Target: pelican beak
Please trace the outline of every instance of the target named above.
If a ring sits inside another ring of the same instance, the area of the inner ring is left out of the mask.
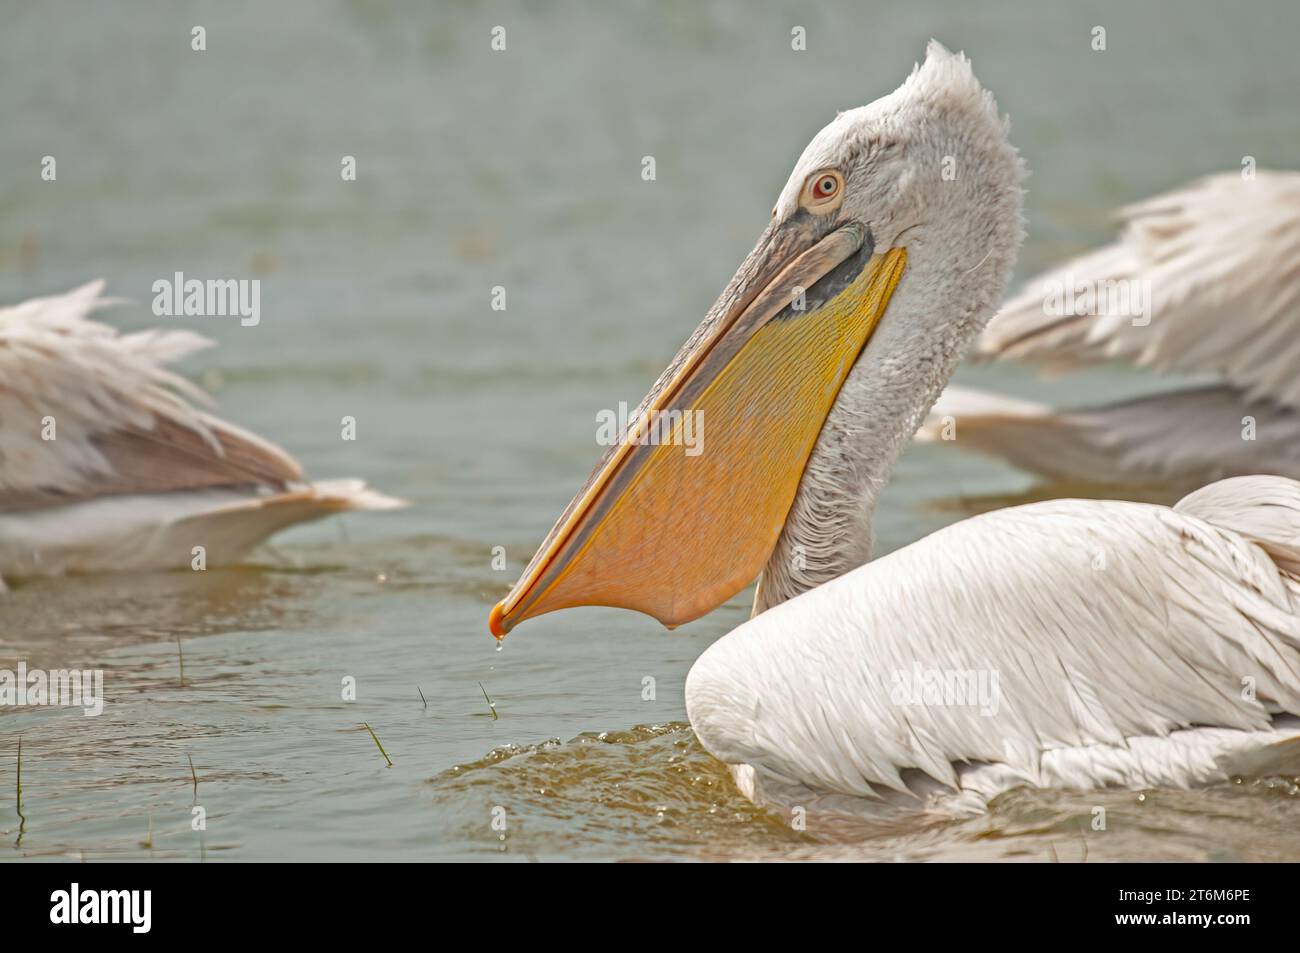
[[[491,612],[489,628],[499,639],[522,620],[567,607],[597,605],[630,608],[650,615],[669,627],[701,617],[740,591],[756,577],[777,543],[812,448],[843,383],[884,312],[905,265],[906,253],[901,247],[876,255],[866,228],[853,222],[835,228],[803,209],[783,222],[770,225],[705,319],[661,377],[560,518],[513,589]]]

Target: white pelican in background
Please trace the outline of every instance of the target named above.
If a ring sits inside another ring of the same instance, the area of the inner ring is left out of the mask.
[[[949,387],[937,402],[917,439],[984,452],[1054,482],[1186,489],[1229,476],[1268,472],[1300,479],[1300,172],[1260,172],[1251,180],[1236,172],[1216,175],[1121,210],[1126,224],[1117,242],[1036,277],[993,318],[972,351],[977,359],[1014,359],[1062,372],[1117,359],[1147,368],[1212,379],[1131,400],[1065,410],[964,388]],[[1133,281],[1150,283],[1149,313],[1137,315],[1114,290],[1137,289]],[[1098,291],[1094,297],[1060,295],[1065,287]]]
[[[1022,167],[991,96],[981,88],[967,60],[932,42],[926,60],[894,94],[840,115],[811,140],[779,197],[771,222],[716,304],[646,398],[629,438],[606,455],[488,622],[499,638],[525,618],[587,603],[637,609],[671,626],[697,618],[736,594],[761,572],[752,619],[706,649],[687,676],[686,709],[702,745],[731,766],[743,792],[761,802],[854,813],[901,806],[946,811],[980,810],[990,796],[1014,786],[1189,785],[1300,764],[1300,683],[1300,484],[1278,478],[1245,478],[1211,485],[1171,509],[1138,503],[1064,500],[1007,509],[966,520],[870,563],[872,510],[898,455],[1003,295],[1022,234]],[[703,452],[638,440],[655,413],[696,410],[706,418]]]
[[[369,490],[357,479],[305,484],[299,465],[279,447],[196,408],[190,400],[208,401],[205,393],[163,366],[212,343],[189,331],[147,331],[125,334],[87,317],[93,310],[114,302],[99,296],[104,283],[96,281],[65,294],[30,300],[0,311],[0,579],[114,570],[159,570],[192,566],[194,546],[204,546],[207,567],[234,561],[271,534],[287,526],[347,510],[393,508],[403,503]]]

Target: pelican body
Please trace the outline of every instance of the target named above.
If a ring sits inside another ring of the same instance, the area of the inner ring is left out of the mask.
[[[488,622],[499,639],[526,618],[587,603],[637,609],[671,626],[700,617],[758,578],[752,619],[705,650],[686,679],[686,709],[701,743],[731,768],[742,791],[757,801],[855,815],[910,810],[966,813],[1013,786],[1185,786],[1300,765],[1300,484],[1277,478],[1247,478],[1210,485],[1172,509],[1135,503],[1064,500],[1007,509],[959,523],[871,562],[871,516],[896,460],[1004,294],[1022,234],[1022,167],[1003,120],[966,59],[932,42],[925,61],[894,94],[836,117],[806,148],[777,202],[771,222],[714,307],[647,396],[621,442],[607,453]],[[638,438],[663,411],[703,412],[708,439],[694,458],[673,441],[647,444]]]
[[[63,573],[192,568],[200,555],[204,568],[235,561],[276,531],[290,525],[349,510],[394,508],[403,504],[352,479],[307,483],[297,462],[279,447],[194,406],[209,400],[203,391],[167,369],[165,365],[212,343],[189,331],[146,331],[123,335],[88,315],[113,302],[101,296],[103,282],[93,282],[65,294],[33,299],[0,311],[0,589],[5,578],[59,575]]]

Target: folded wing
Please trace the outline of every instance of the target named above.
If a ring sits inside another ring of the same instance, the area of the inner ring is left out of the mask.
[[[1262,171],[1250,180],[1235,172],[1216,175],[1123,209],[1124,229],[1114,243],[1031,279],[995,316],[974,348],[977,358],[1022,360],[1056,370],[1068,370],[1113,359],[1161,371],[1210,375],[1243,392],[1247,400],[1269,399],[1292,408],[1300,405],[1300,249],[1300,173]],[[1128,282],[1142,282],[1149,295],[1149,313],[1135,315],[1132,295],[1119,293]],[[1090,294],[1058,294],[1068,287]]]
[[[1252,476],[1221,483],[1172,509],[1147,504],[1064,500],[1012,508],[965,520],[755,617],[707,650],[687,680],[687,709],[703,744],[726,762],[751,765],[763,787],[800,782],[815,791],[870,799],[934,788],[956,794],[994,776],[1000,786],[1188,785],[1226,779],[1243,759],[1300,734],[1300,631],[1300,584],[1294,572],[1300,547],[1300,483]]]
[[[112,301],[101,296],[103,282],[96,281],[62,295],[30,300],[0,311],[0,512],[19,512],[106,496],[237,486],[281,489],[303,478],[298,464],[279,447],[200,409],[209,399],[200,389],[167,369],[167,365],[212,343],[208,339],[186,330],[123,333],[89,316]]]

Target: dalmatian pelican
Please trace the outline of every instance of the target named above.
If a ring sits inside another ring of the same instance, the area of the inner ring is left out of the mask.
[[[1036,503],[975,516],[870,562],[872,514],[896,459],[1002,298],[1022,236],[1022,166],[1004,121],[967,60],[935,43],[901,88],[869,105],[840,114],[810,141],[780,194],[769,225],[703,322],[651,390],[619,445],[610,449],[488,621],[498,639],[525,619],[566,607],[596,604],[641,610],[671,627],[705,614],[758,578],[752,618],[708,647],[692,668],[684,688],[688,717],[703,746],[732,768],[741,792],[761,803],[852,815],[913,809],[944,814],[982,810],[992,796],[1014,787],[1191,786],[1300,764],[1300,483],[1253,476],[1212,484],[1169,508],[1140,503],[1067,500]],[[705,418],[703,451],[691,457],[672,441],[639,439],[661,414],[698,412]]]
[[[297,462],[280,448],[195,406],[209,400],[204,392],[164,366],[212,343],[189,330],[149,331],[123,334],[89,315],[114,301],[102,297],[102,280],[63,294],[31,300],[0,310],[0,589],[4,579],[117,570],[143,571],[193,567],[200,545],[205,568],[234,561],[273,533],[288,526],[348,510],[388,509],[403,502],[368,489],[362,481],[346,479],[307,483]]]
[[[919,441],[983,452],[1053,483],[1118,488],[1167,488],[1175,493],[1230,476],[1264,473],[1300,478],[1300,172],[1262,171],[1221,173],[1122,209],[1124,227],[1116,242],[1032,278],[993,318],[972,349],[975,360],[1016,360],[1056,374],[1115,360],[1188,377],[1186,381],[1137,398],[1059,409],[1044,404],[966,388],[948,387],[917,435]],[[1141,292],[1145,309],[1133,309],[1131,289]]]

